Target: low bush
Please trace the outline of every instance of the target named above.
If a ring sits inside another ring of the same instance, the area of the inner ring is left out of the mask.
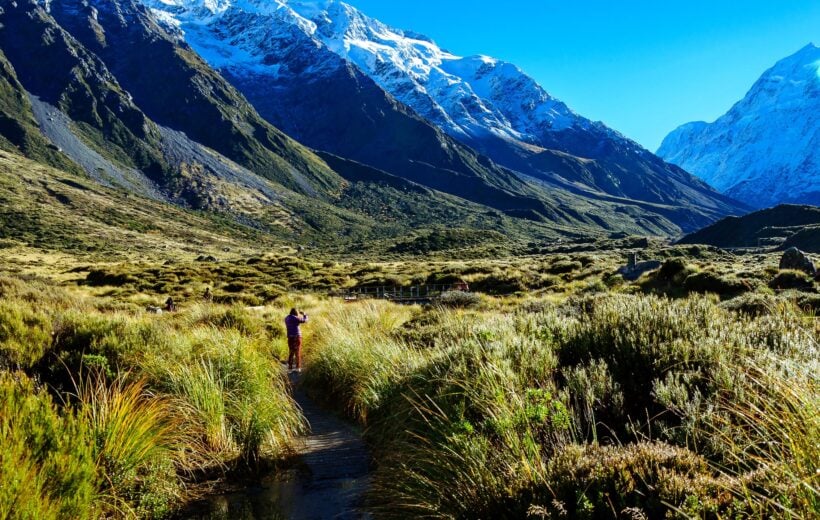
[[[274,325],[267,313],[213,304],[186,305],[179,312],[156,315],[146,313],[143,306],[113,305],[107,300],[62,297],[59,289],[42,290],[0,278],[0,349],[4,366],[0,368],[0,439],[8,456],[0,456],[0,518],[13,507],[33,518],[164,517],[174,512],[184,498],[183,478],[253,468],[263,461],[275,461],[289,454],[293,439],[304,430],[303,417],[290,395],[288,382],[276,356],[281,350],[283,308],[270,310],[278,316]],[[9,368],[18,365],[49,389],[49,393],[38,389],[23,375],[10,375]],[[52,395],[66,403],[60,408],[51,404]],[[31,482],[24,490],[12,482]]]
[[[473,308],[479,306],[481,303],[481,298],[478,294],[462,291],[446,291],[436,301],[437,304],[444,307],[455,308]]]
[[[581,262],[577,261],[569,260],[560,260],[553,263],[547,268],[547,272],[551,274],[563,274],[570,273],[576,271],[580,271],[584,266]]]
[[[664,262],[656,275],[658,280],[672,284],[681,285],[688,276],[697,271],[694,268],[689,266],[682,258],[672,258]]]
[[[93,447],[94,438],[92,430],[69,409],[60,413],[46,392],[35,388],[31,380],[19,373],[0,372],[0,443],[2,447],[0,464],[0,518],[26,518],[47,519],[70,518],[90,518],[98,513],[96,501],[100,479],[97,472]]]
[[[722,308],[754,317],[765,315],[773,314],[778,306],[784,305],[787,302],[772,296],[755,293],[750,293],[726,301],[721,304]]]
[[[812,277],[802,271],[790,270],[785,270],[779,272],[768,284],[770,288],[777,290],[782,290],[793,289],[801,291],[814,291],[814,283]]]
[[[813,332],[801,326],[802,317],[789,306],[777,306],[774,313],[755,317],[722,310],[712,298],[697,296],[676,300],[642,296],[602,295],[578,297],[575,304],[542,306],[531,312],[452,312],[432,310],[419,314],[389,305],[346,306],[325,316],[314,340],[304,384],[365,424],[378,458],[370,504],[378,517],[514,518],[529,517],[562,518],[744,517],[751,513],[778,516],[775,504],[765,505],[762,496],[776,496],[794,518],[817,515],[818,492],[806,463],[813,454],[816,422],[807,419],[817,405],[804,406],[789,424],[807,423],[789,430],[801,447],[797,453],[776,448],[786,439],[755,428],[720,403],[752,403],[744,379],[753,363],[781,360],[807,367],[802,374],[816,373],[817,351]],[[731,434],[737,427],[759,440],[775,440],[775,451],[768,464],[756,462],[736,435],[734,444],[720,441],[721,432]],[[787,372],[766,368],[781,385],[770,385],[772,403],[793,388]],[[804,397],[817,396],[817,388],[806,384]],[[422,337],[407,332],[430,328]]]
[[[7,367],[19,367],[27,369],[41,359],[52,343],[53,324],[49,316],[25,301],[18,301],[0,300],[0,368]]]
[[[688,292],[695,292],[704,294],[711,293],[723,296],[734,295],[750,291],[751,287],[748,283],[743,281],[723,276],[707,271],[690,274],[683,282],[683,288]]]

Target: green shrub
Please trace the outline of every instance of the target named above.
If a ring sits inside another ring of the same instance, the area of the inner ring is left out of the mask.
[[[444,307],[455,308],[468,308],[477,307],[481,302],[481,298],[478,294],[461,291],[446,291],[436,301],[436,303]]]
[[[0,300],[0,369],[4,366],[18,366],[24,368],[29,368],[40,360],[51,346],[53,326],[50,317],[41,311],[36,311],[32,305],[23,301],[12,301]]]
[[[666,518],[671,517],[688,518],[717,517],[718,513],[731,516],[734,505],[731,497],[721,493],[727,479],[713,478],[707,460],[686,449],[657,442],[619,446],[571,446],[549,462],[544,485],[536,487],[533,499],[537,508],[549,514],[548,518]],[[677,505],[678,511],[670,511],[670,505]]]
[[[501,295],[517,293],[526,290],[527,286],[524,280],[519,276],[501,274],[497,274],[478,279],[471,283],[471,289],[483,293],[495,295]]]
[[[553,263],[547,268],[547,272],[551,274],[563,274],[570,273],[576,271],[580,271],[584,266],[581,262],[569,260],[560,260]]]
[[[721,295],[733,295],[749,291],[752,288],[744,281],[721,276],[712,272],[704,271],[705,272],[693,273],[686,277],[683,283],[683,287],[687,292],[710,293]]]
[[[76,418],[70,409],[60,415],[47,392],[37,389],[25,375],[0,372],[0,443],[2,447],[0,464],[0,518],[89,518],[95,515],[95,502],[98,479],[93,448],[93,434],[84,422]]]
[[[762,505],[764,495],[786,497],[799,517],[811,517],[810,463],[777,464],[742,466],[736,461],[752,455],[718,439],[744,422],[725,411],[716,416],[722,398],[742,403],[747,361],[782,359],[807,367],[805,373],[816,373],[817,353],[813,332],[801,324],[802,317],[789,306],[777,306],[774,313],[753,318],[724,311],[712,299],[699,296],[676,300],[644,296],[610,295],[577,298],[568,304],[509,314],[497,311],[462,313],[431,311],[417,314],[387,305],[348,306],[324,316],[309,359],[304,384],[368,426],[367,434],[379,458],[370,502],[379,517],[516,518],[532,515],[550,518],[682,517],[727,518],[764,510],[769,517],[775,509]],[[806,416],[817,413],[804,403],[790,430],[800,441],[796,461],[812,460],[816,426]],[[793,453],[777,448],[785,439],[758,431],[749,423],[742,428],[760,439],[778,439],[770,450],[794,461]],[[772,403],[787,389],[773,385]],[[812,385],[802,385],[808,398],[818,392]],[[785,383],[788,371],[773,377]],[[704,424],[716,428],[704,434]],[[774,484],[786,477],[787,486]]]
[[[656,276],[658,280],[677,285],[681,285],[688,276],[695,272],[694,268],[689,267],[683,258],[672,258],[663,263]]]
[[[127,285],[131,285],[139,283],[138,279],[132,275],[124,273],[113,273],[102,270],[91,270],[86,277],[85,283],[91,287],[108,286],[119,287]]]
[[[768,284],[770,288],[778,290],[796,289],[802,291],[814,291],[814,283],[812,278],[807,274],[801,271],[791,270],[785,270],[779,272]]]
[[[771,296],[755,293],[750,293],[726,301],[721,304],[722,308],[754,317],[771,314],[773,314],[777,305],[784,305],[783,301]]]

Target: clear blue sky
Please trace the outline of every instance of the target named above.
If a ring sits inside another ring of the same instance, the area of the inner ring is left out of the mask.
[[[668,132],[683,123],[695,120],[713,121],[740,99],[767,68],[811,42],[820,45],[820,0],[388,0],[344,0],[390,25],[427,34],[443,47],[459,55],[484,54],[515,63],[542,84],[546,90],[586,117],[602,121],[654,151]]]

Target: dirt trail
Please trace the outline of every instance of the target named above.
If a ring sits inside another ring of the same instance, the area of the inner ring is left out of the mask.
[[[240,492],[214,497],[208,500],[207,510],[187,516],[193,518],[241,520],[268,520],[272,519],[321,520],[329,519],[350,520],[368,519],[369,515],[361,512],[363,497],[369,483],[370,455],[358,431],[352,426],[316,404],[298,385],[298,380],[295,374],[290,377],[295,389],[294,396],[310,424],[310,433],[304,438],[301,448],[301,467],[288,478],[284,478],[280,475],[273,475],[259,483]]]
[[[359,433],[350,425],[320,407],[297,386],[295,397],[311,427],[310,435],[305,438],[305,445],[302,457],[310,476],[303,484],[302,492],[292,505],[290,518],[310,519],[317,518],[356,519],[367,517],[358,511],[362,504],[362,498],[369,482],[369,452]]]

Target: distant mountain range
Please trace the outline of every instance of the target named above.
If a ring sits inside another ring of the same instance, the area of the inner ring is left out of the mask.
[[[429,39],[390,28],[337,1],[183,0],[0,0],[0,148],[149,198],[225,215],[240,223],[300,242],[327,242],[337,246],[395,239],[415,230],[444,226],[502,231],[512,240],[592,236],[622,231],[666,236],[693,230],[724,215],[743,212],[746,208],[603,125],[579,117],[513,66],[485,58],[459,58],[439,49]]]
[[[784,202],[820,204],[820,47],[810,44],[794,54],[780,61],[762,75],[743,99],[713,123],[695,122],[681,126],[666,137],[657,153],[665,159],[697,175],[725,194],[756,207],[765,207]]]

